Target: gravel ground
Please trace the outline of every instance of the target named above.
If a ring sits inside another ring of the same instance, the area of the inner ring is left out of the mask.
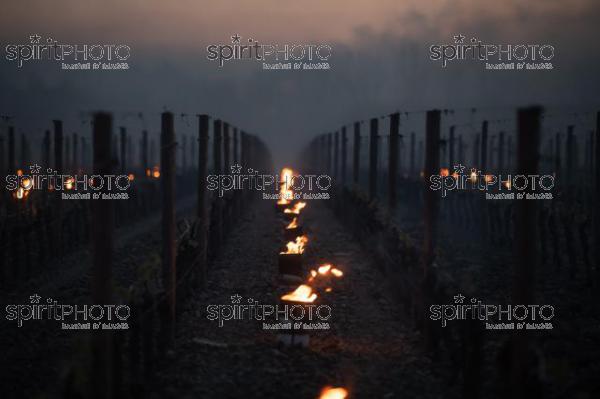
[[[294,286],[286,286],[278,280],[277,256],[282,240],[284,222],[278,218],[271,202],[259,201],[230,237],[222,254],[209,271],[207,288],[193,295],[179,321],[176,345],[169,355],[168,364],[159,370],[154,388],[154,397],[185,398],[225,398],[256,397],[315,398],[325,385],[346,386],[355,398],[387,398],[416,397],[423,398],[456,397],[442,379],[443,364],[422,355],[417,334],[410,329],[394,303],[388,283],[366,254],[322,203],[311,201],[303,213],[301,220],[309,239],[304,265],[312,266],[325,261],[333,263],[345,272],[344,277],[331,283],[333,291],[318,298],[318,302],[333,307],[329,330],[312,330],[309,347],[287,347],[279,344],[276,331],[262,329],[262,322],[254,320],[227,320],[222,327],[207,318],[207,306],[213,304],[230,305],[231,295],[242,296],[242,303],[251,298],[263,304],[277,304],[277,297]]]

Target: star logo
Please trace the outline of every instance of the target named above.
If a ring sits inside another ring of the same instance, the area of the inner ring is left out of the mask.
[[[461,173],[462,175],[465,169],[465,166],[461,164],[454,166],[454,172],[460,175]]]
[[[235,294],[230,297],[233,304],[239,304],[242,298],[242,297],[237,294]]]
[[[39,165],[35,164],[31,166],[30,165],[30,170],[32,174],[36,174],[40,172],[41,167]]]
[[[466,297],[461,294],[457,294],[459,295],[454,296],[454,300],[456,304],[462,304],[465,298]]]
[[[241,36],[238,34],[234,34],[236,35],[231,36],[232,42],[231,40],[232,44],[237,44],[235,43],[239,44],[240,42]]]
[[[30,36],[30,40],[31,44],[39,44],[41,38],[42,37],[37,34],[35,34]]]
[[[35,295],[30,296],[30,303],[34,304],[38,304],[41,298],[38,294],[33,294]]]
[[[236,164],[231,166],[231,173],[235,174],[239,174],[240,173],[242,168],[239,164]]]
[[[457,44],[462,44],[464,42],[465,36],[461,34],[454,36],[454,42]]]

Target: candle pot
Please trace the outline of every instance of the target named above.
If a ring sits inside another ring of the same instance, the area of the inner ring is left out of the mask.
[[[286,213],[282,212],[283,217],[285,221],[290,222],[295,218],[299,218],[300,214],[298,213]]]
[[[285,209],[293,205],[291,203],[285,204],[276,203],[276,207],[275,208],[277,212],[282,213],[283,213]]]
[[[308,305],[315,305],[315,303],[308,303],[292,301],[285,301],[280,299],[279,306],[282,307],[287,305],[290,318],[286,321],[292,326],[289,330],[283,330],[277,335],[277,339],[280,345],[287,347],[299,346],[302,347],[308,347],[310,340],[310,330],[306,330],[302,327],[305,323],[310,324],[312,320],[310,319]]]
[[[284,274],[295,275],[301,277],[303,276],[302,254],[279,254],[279,258],[278,265],[279,274]]]
[[[284,238],[287,242],[291,241],[295,241],[296,237],[302,236],[303,235],[303,231],[302,226],[297,226],[297,227],[289,229],[288,228],[284,229]]]
[[[302,347],[309,347],[310,336],[305,333],[301,333],[291,330],[291,333],[281,333],[277,335],[277,339],[280,344],[285,347],[291,347],[295,346]]]

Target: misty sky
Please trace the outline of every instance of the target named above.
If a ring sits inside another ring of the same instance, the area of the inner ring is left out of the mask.
[[[115,124],[158,131],[158,114],[165,109],[187,114],[208,113],[267,138],[280,161],[288,158],[314,134],[337,129],[341,124],[398,110],[503,106],[536,103],[594,109],[599,105],[600,79],[599,34],[600,6],[593,0],[486,1],[482,0],[430,1],[308,1],[296,2],[276,0],[200,1],[32,1],[3,1],[0,16],[2,57],[0,63],[0,114],[15,116],[14,123],[29,134],[38,135],[53,118],[65,118],[67,131],[90,130],[81,120],[92,110],[103,109],[115,111]],[[29,36],[36,33],[68,44],[123,43],[131,46],[130,71],[61,71],[58,64],[47,62],[25,64],[22,69],[5,59],[7,44],[27,44]],[[456,62],[444,68],[429,59],[429,45],[450,43],[456,33],[494,44],[550,44],[556,48],[553,71],[485,71],[480,63]],[[208,44],[229,44],[234,34],[273,44],[324,43],[332,46],[331,71],[266,71],[256,62],[227,62],[222,69],[206,58]],[[188,127],[180,122],[182,130],[197,131],[194,118]],[[144,122],[134,116],[143,111]]]

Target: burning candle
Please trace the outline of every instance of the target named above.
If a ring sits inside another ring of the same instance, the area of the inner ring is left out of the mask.
[[[334,276],[339,278],[339,277],[343,276],[343,272],[341,270],[334,268],[330,270],[332,271],[331,272]]]
[[[330,264],[325,264],[321,266],[320,266],[314,274],[312,272],[314,271],[311,271],[311,275],[312,273],[314,278],[318,275],[330,275],[330,274],[336,277],[340,277],[343,276],[343,272],[340,270],[334,267]]]
[[[24,178],[21,183],[21,186],[26,190],[28,190],[32,188],[33,186],[33,182],[32,180],[28,178]]]
[[[298,237],[293,241],[287,243],[285,251],[280,252],[278,266],[280,275],[293,275],[301,277],[303,275],[302,260],[302,254],[304,251],[304,246],[308,241],[307,237],[303,235]]]
[[[277,200],[277,205],[286,205],[290,204],[293,197],[293,191],[289,187],[290,182],[293,175],[293,170],[290,168],[283,168],[280,175],[280,197],[278,201]]]
[[[291,191],[291,189],[289,189],[290,183],[293,176],[293,170],[290,168],[286,167],[282,169],[280,176],[281,191]]]
[[[74,186],[74,182],[75,182],[74,178],[70,177],[65,180],[65,189],[68,190],[72,190]]]
[[[471,171],[470,175],[470,179],[472,183],[475,183],[477,180],[477,175],[476,171],[472,170],[474,171]]]
[[[343,399],[347,398],[348,394],[348,392],[345,388],[339,387],[325,387],[322,391],[320,395],[319,399]]]
[[[23,187],[18,187],[16,191],[14,192],[14,196],[17,200],[21,200],[26,198],[29,193],[29,191],[23,189]]]
[[[280,254],[302,254],[304,251],[304,247],[305,245],[308,241],[307,237],[304,235],[302,236],[296,237],[296,241],[291,241],[286,244],[286,251],[284,252],[280,252]]]
[[[284,232],[284,239],[287,241],[291,241],[295,240],[295,238],[302,235],[303,233],[302,226],[299,225],[297,221],[297,217],[293,217],[293,218],[289,224],[285,227]]]
[[[295,323],[309,322],[310,320],[308,306],[312,306],[313,302],[317,299],[317,295],[309,285],[301,284],[293,291],[283,295],[280,297],[280,301],[287,307],[291,301],[291,308],[296,309],[296,315],[298,315],[298,308],[302,308],[302,315],[294,318]],[[278,334],[278,340],[285,345],[290,346],[298,345],[304,347],[308,346],[310,337],[307,330],[302,328],[300,329],[292,329],[288,331],[285,330]]]
[[[328,273],[331,268],[331,264],[327,264],[320,266],[317,271],[319,272],[318,273],[323,275],[328,274]]]
[[[297,217],[294,217],[292,221],[290,222],[286,228],[287,229],[294,229],[298,227],[297,221]]]
[[[338,278],[342,277],[344,273],[339,269],[330,264],[323,264],[316,269],[310,270],[310,275],[308,278],[308,283],[314,283],[318,289],[324,289],[324,291],[328,293],[332,291],[331,284],[332,278]]]
[[[286,208],[284,211],[284,213],[288,214],[299,215],[301,210],[306,207],[306,202],[298,202],[290,209],[291,208]]]
[[[310,303],[314,302],[317,297],[317,294],[313,292],[311,287],[303,284],[298,287],[292,292],[282,296],[281,299],[284,301],[297,302],[306,303]]]

